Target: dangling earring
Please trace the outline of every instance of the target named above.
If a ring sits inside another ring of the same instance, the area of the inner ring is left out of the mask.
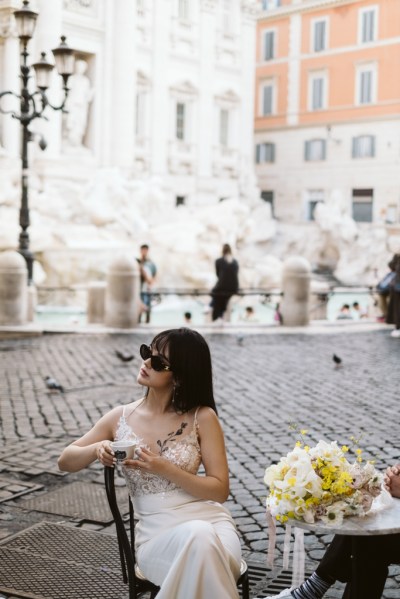
[[[173,385],[172,406],[173,404],[174,408],[177,404],[177,401],[179,393],[179,384],[176,380]]]

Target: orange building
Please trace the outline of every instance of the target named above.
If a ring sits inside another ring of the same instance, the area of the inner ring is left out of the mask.
[[[400,194],[400,0],[262,0],[263,9],[258,18],[255,108],[256,171],[264,199],[271,202],[275,216],[291,221],[312,220],[315,204],[340,197],[346,210],[356,221],[398,223],[400,216],[399,206]]]

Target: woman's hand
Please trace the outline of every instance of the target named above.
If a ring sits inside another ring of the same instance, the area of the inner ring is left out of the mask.
[[[144,447],[140,447],[142,448],[136,450],[136,454],[138,457],[138,459],[127,459],[123,462],[125,466],[133,467],[136,468],[153,473],[154,474],[164,475],[171,464],[160,455],[155,453]]]
[[[400,463],[395,465],[387,468],[384,477],[384,487],[395,497],[400,498]]]
[[[101,464],[105,466],[112,467],[115,465],[116,461],[113,450],[112,449],[109,440],[104,440],[99,442],[96,451],[97,457]]]

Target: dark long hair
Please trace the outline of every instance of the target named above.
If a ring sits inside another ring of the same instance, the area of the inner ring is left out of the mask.
[[[174,378],[175,388],[173,398],[173,404],[175,409],[180,412],[186,412],[198,406],[209,406],[217,413],[213,392],[212,371],[211,355],[207,342],[198,332],[187,328],[165,330],[156,335],[151,344],[160,354],[165,354],[168,346],[168,358]]]

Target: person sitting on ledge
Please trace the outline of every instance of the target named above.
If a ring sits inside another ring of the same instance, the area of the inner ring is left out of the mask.
[[[297,588],[284,590],[278,595],[268,597],[264,599],[321,599],[332,585],[338,580],[347,583],[344,594],[342,599],[350,599],[351,595],[351,579],[354,566],[352,555],[354,536],[335,535],[316,570],[306,581]],[[357,599],[381,599],[388,573],[388,566],[394,563],[400,563],[400,534],[368,536],[357,537],[357,561],[355,565],[357,570]],[[393,497],[400,498],[400,463],[386,469],[384,484]]]

